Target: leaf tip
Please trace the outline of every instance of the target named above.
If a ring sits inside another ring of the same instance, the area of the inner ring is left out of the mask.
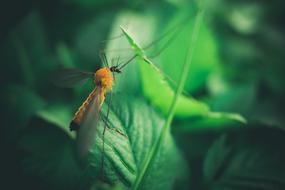
[[[121,25],[119,26],[123,33],[126,34],[127,33],[125,28]]]

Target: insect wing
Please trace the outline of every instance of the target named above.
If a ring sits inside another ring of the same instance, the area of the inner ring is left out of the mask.
[[[77,85],[81,85],[85,83],[88,79],[93,78],[93,73],[91,72],[87,72],[76,69],[61,69],[53,74],[52,77],[52,82],[56,85],[62,87],[66,87],[68,88],[73,87]]]
[[[103,100],[101,96],[101,88],[97,88],[95,92],[95,95],[93,99],[86,110],[84,115],[79,129],[77,132],[76,142],[77,144],[77,150],[80,157],[81,158],[83,158],[87,156],[89,151],[90,150],[95,139],[96,132],[99,118],[99,113],[101,105]]]

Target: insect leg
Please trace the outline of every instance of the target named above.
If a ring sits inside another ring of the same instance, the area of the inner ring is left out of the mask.
[[[104,51],[105,50],[100,50],[99,55],[100,58],[104,66],[109,68],[108,61],[106,57],[106,55]]]
[[[106,127],[106,129],[111,130],[121,135],[126,138],[127,138],[127,135],[126,135],[120,130],[116,128],[112,127],[110,127],[109,123],[104,117],[101,113],[100,116],[100,117],[104,123],[104,124]]]
[[[104,127],[102,135],[102,151],[101,166],[101,171],[103,178],[104,176],[104,161],[105,145],[105,134],[107,126],[107,122],[104,122]],[[108,120],[109,112],[110,112],[110,108],[112,97],[112,92],[110,92],[110,96],[108,104],[106,119],[107,120]]]
[[[129,63],[137,57],[137,55],[132,56],[127,62],[126,62],[121,65],[122,64],[120,64],[118,69],[121,70],[123,68]]]

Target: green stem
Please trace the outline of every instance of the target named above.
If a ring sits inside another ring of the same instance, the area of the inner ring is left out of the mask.
[[[159,149],[170,129],[170,126],[174,116],[175,110],[179,96],[180,96],[184,88],[187,77],[189,73],[189,70],[192,60],[195,46],[198,36],[204,13],[204,10],[200,10],[197,15],[194,26],[192,36],[190,40],[191,40],[189,44],[187,53],[185,58],[185,62],[183,68],[183,69],[180,80],[169,110],[168,116],[164,125],[162,128],[161,132],[159,137],[148,153],[141,170],[137,177],[132,189],[135,190],[141,189],[144,179],[145,178],[150,167]]]

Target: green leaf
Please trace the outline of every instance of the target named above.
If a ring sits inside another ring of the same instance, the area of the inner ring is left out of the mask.
[[[101,9],[104,5],[108,4],[106,5],[111,5],[117,2],[113,0],[102,1],[104,0],[73,0],[65,3],[68,3],[81,7],[89,9],[96,9],[100,8]]]
[[[137,57],[138,56],[142,58],[145,58],[146,57],[144,51],[142,49],[135,41],[121,25],[121,29],[126,38],[133,49]]]
[[[233,112],[233,111],[246,115],[246,116],[252,114],[252,107],[255,102],[257,91],[256,86],[253,84],[246,84],[248,85],[233,86],[229,88],[222,93],[213,97],[210,103],[212,108],[216,110],[227,112]],[[242,105],[244,106],[239,106]]]
[[[75,161],[76,155],[74,151],[76,144],[71,137],[64,126],[68,126],[68,111],[62,106],[52,106],[38,112],[39,118],[33,122],[20,141],[19,145],[26,153],[23,162],[23,166],[27,174],[31,174],[39,176],[57,189],[68,188],[73,186],[81,188],[91,184],[101,188],[102,183],[97,183],[103,178],[111,185],[119,183],[130,188],[141,169],[144,156],[156,139],[161,129],[164,120],[151,108],[141,100],[130,97],[126,98],[114,95],[110,112],[108,119],[108,126],[120,130],[124,135],[119,134],[116,130],[107,129],[104,138],[105,145],[104,152],[104,174],[101,170],[102,156],[102,135],[104,123],[101,119],[97,125],[97,134],[94,138],[94,144],[88,156],[87,165],[81,165],[85,168],[80,168]],[[181,174],[183,162],[181,157],[170,135],[168,133],[167,140],[161,149],[151,169],[149,178],[146,179],[146,183],[144,189],[171,189],[178,174]],[[102,117],[105,118],[107,103],[102,108]],[[175,169],[182,167],[176,172],[167,172]],[[154,177],[158,181],[153,181]],[[80,182],[81,178],[85,181]]]
[[[120,134],[113,130],[108,129],[105,135],[104,174],[101,173],[102,149],[102,132],[104,124],[101,120],[97,126],[97,134],[94,145],[89,156],[88,164],[87,168],[80,169],[76,162],[74,149],[76,145],[67,130],[70,119],[72,118],[68,108],[59,105],[55,106],[49,106],[37,112],[38,118],[33,121],[22,137],[19,143],[19,147],[25,154],[22,162],[25,174],[38,176],[56,189],[75,187],[84,187],[99,180],[103,174],[108,183],[112,185],[118,183],[122,183],[126,187],[131,187],[137,175],[140,171],[144,156],[157,137],[164,121],[157,113],[146,104],[140,100],[115,96],[109,117],[109,125],[118,129],[123,132],[126,136]],[[178,173],[181,173],[182,169],[177,172],[167,172],[182,165],[180,156],[170,135],[168,134],[167,141],[160,151],[152,167],[149,178],[146,179],[145,189],[171,189]],[[152,178],[156,178],[160,183],[154,182]],[[104,113],[106,112],[106,105],[103,109]],[[80,182],[81,178],[85,178],[83,182]]]
[[[170,100],[173,99],[174,93],[173,89],[166,83],[165,77],[161,72],[146,56],[144,52],[134,40],[126,31],[127,30],[121,29],[128,40],[131,46],[134,50],[139,60],[139,65],[141,73],[142,81],[143,92],[147,98],[149,98],[153,104],[159,107],[163,114],[167,115],[170,105]],[[190,115],[194,116],[207,114],[208,110],[207,105],[197,101],[192,98],[188,98],[182,95],[180,95],[178,100],[178,104],[176,108],[175,116],[186,117]]]
[[[154,12],[148,12],[143,14],[139,14],[135,12],[121,11],[117,16],[115,23],[114,22],[110,36],[111,40],[109,40],[106,49],[106,53],[109,60],[115,59],[119,59],[120,64],[127,62],[130,58],[134,56],[133,50],[130,46],[127,38],[123,34],[122,30],[122,26],[129,26],[128,29],[133,31],[140,37],[141,41],[151,41],[153,35],[153,31],[155,27],[154,23],[157,19],[153,13]],[[141,88],[138,65],[134,61],[122,69],[122,74],[116,75],[116,78],[114,90],[137,95],[143,94],[141,92]],[[115,36],[123,36],[118,38],[112,38]],[[141,28],[142,24],[145,27]],[[138,48],[138,53],[140,51]]]
[[[139,64],[141,73],[142,81],[143,92],[146,97],[150,100],[152,104],[158,107],[161,112],[165,115],[167,114],[171,103],[171,100],[174,96],[174,92],[163,76],[144,62],[145,61],[140,61]],[[180,95],[178,101],[175,112],[175,117],[185,118],[191,116],[199,116],[204,115],[208,113],[209,109],[207,105],[192,98],[184,96],[185,95]]]
[[[196,118],[196,124],[195,121],[191,127],[198,128],[194,126],[200,126],[204,128],[210,127],[212,128],[224,126],[227,124],[234,122],[246,123],[246,121],[241,115],[232,113],[220,112],[212,112],[208,106],[208,105],[189,96],[187,97],[184,95],[180,95],[178,101],[175,112],[175,117],[183,119],[184,118]],[[153,105],[157,106],[162,113],[166,115],[169,109],[170,105],[170,99],[174,96],[174,92],[170,85],[166,82],[161,73],[153,69],[142,61],[140,61],[139,64],[141,71],[142,83],[143,91],[146,97],[150,100]]]
[[[121,131],[125,136],[120,134],[114,130],[108,129],[105,134],[104,169],[104,179],[108,181],[108,183],[113,184],[120,182],[127,187],[131,187],[142,168],[142,164],[148,151],[158,137],[164,121],[156,112],[141,100],[129,97],[127,98],[116,96],[115,97],[112,102],[112,106],[110,110],[108,127]],[[150,170],[150,175],[145,179],[145,183],[142,189],[171,189],[178,174],[181,174],[183,162],[170,134],[168,134],[167,139],[161,148]],[[102,176],[101,170],[102,156],[102,132],[105,124],[100,120],[97,126],[97,133],[94,145],[88,157],[88,173],[93,175],[100,174],[98,177]],[[104,113],[106,112],[106,107],[103,107]]]
[[[150,65],[156,70],[159,72],[160,70],[148,59],[143,50],[135,41],[122,26],[121,29],[123,32],[123,33],[131,46],[135,53],[135,57],[136,56],[143,60]]]
[[[179,97],[181,94],[185,85],[188,73],[188,70],[191,64],[196,42],[199,32],[200,26],[203,16],[204,11],[199,11],[199,12],[195,21],[194,31],[189,44],[187,57],[183,67],[183,71],[176,91],[171,101],[171,105],[170,105],[168,114],[167,115],[166,121],[163,126],[158,138],[153,145],[152,145],[150,150],[148,151],[147,156],[143,161],[142,168],[142,170],[137,177],[134,184],[133,189],[142,189],[142,188],[145,184],[145,179],[149,177],[150,175],[150,169],[152,166],[158,153],[161,149],[162,145],[166,142],[170,130],[170,126],[174,117],[175,109],[178,103]],[[144,60],[147,62],[145,58]]]
[[[209,114],[205,116],[199,117],[195,117],[183,120],[179,122],[179,124],[175,130],[182,132],[190,133],[194,132],[203,131],[214,131],[231,130],[235,128],[237,128],[244,127],[247,122],[243,117],[238,114],[225,113],[219,112],[209,112]]]
[[[56,126],[43,120],[39,119],[34,119],[33,121],[23,134],[18,143],[20,149],[24,154],[22,157],[21,162],[24,172],[27,175],[36,176],[47,183],[46,185],[53,189],[66,189],[75,188],[81,185],[86,183],[86,178],[81,178],[82,174],[83,174],[75,159],[74,145],[75,144],[72,138],[66,134],[63,130]]]
[[[3,114],[3,119],[2,119],[5,138],[12,139],[16,138],[19,134],[19,132],[25,128],[34,114],[39,110],[43,108],[46,102],[34,92],[30,89],[23,86],[12,85],[8,87],[1,90],[1,110]]]
[[[262,189],[266,190],[281,189],[285,189],[285,169],[284,164],[285,155],[283,149],[285,145],[284,135],[285,135],[284,131],[262,126],[258,126],[255,128],[251,128],[248,130],[241,130],[230,133],[221,137],[213,146],[208,153],[204,166],[204,175],[211,189]]]
[[[174,91],[166,81],[166,77],[146,56],[141,48],[127,32],[126,30],[122,29],[124,34],[128,40],[131,46],[134,50],[138,58],[138,62],[140,70],[142,81],[142,88],[144,94],[150,101],[154,105],[166,116],[170,107],[171,101],[174,96]],[[245,119],[241,116],[236,114],[225,113],[211,112],[208,106],[204,103],[196,100],[190,96],[180,95],[175,109],[175,118],[185,118],[194,117],[201,123],[196,123],[196,126],[202,126],[203,128],[214,127],[220,127],[232,122],[238,122],[245,123]]]
[[[284,121],[283,113],[284,111],[283,106],[280,106],[280,102],[279,95],[270,94],[270,96],[263,96],[262,90],[260,90],[256,83],[249,83],[245,85],[233,85],[229,88],[227,88],[224,92],[217,95],[213,97],[211,101],[209,101],[211,107],[215,110],[226,112],[236,112],[245,116],[249,121],[253,121],[262,123],[269,126],[283,127]],[[262,101],[259,100],[262,95]]]
[[[50,106],[48,106],[43,109],[38,111],[37,114],[39,117],[52,124],[61,128],[69,134],[71,135],[71,134],[69,130],[69,125],[73,115],[69,106],[60,104],[56,105]]]
[[[218,49],[216,40],[214,34],[211,30],[206,21],[202,21],[199,35],[197,39],[197,43],[193,57],[193,61],[190,68],[189,73],[185,87],[185,91],[192,93],[198,92],[206,88],[206,83],[208,79],[210,73],[216,72],[219,68],[220,59],[218,53]],[[188,45],[185,41],[192,35],[195,18],[195,14],[185,21],[178,34],[176,34],[175,39],[171,43],[167,44],[167,48],[159,55],[156,62],[167,75],[171,76],[174,81],[178,81],[181,71],[180,69],[184,63]],[[187,9],[178,13],[180,14],[176,14],[173,19],[169,22],[169,26],[175,25],[176,21],[185,19],[185,15],[189,15],[191,12],[195,13],[195,11]],[[159,31],[163,33],[163,28]]]

